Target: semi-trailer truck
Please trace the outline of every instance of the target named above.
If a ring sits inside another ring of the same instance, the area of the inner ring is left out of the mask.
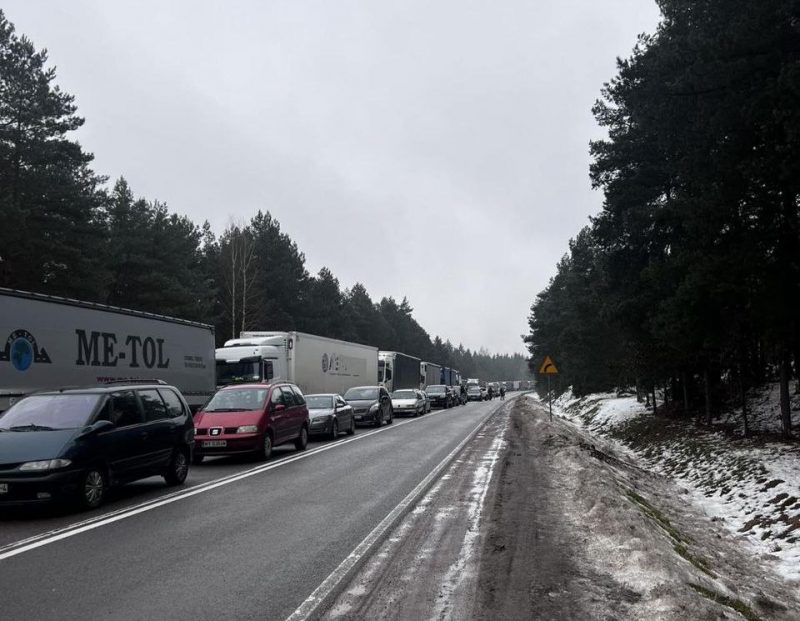
[[[428,385],[436,385],[441,383],[441,366],[437,364],[423,361],[424,362],[420,362],[420,384],[419,388],[422,390],[426,390]]]
[[[382,385],[390,392],[401,389],[418,389],[420,378],[420,359],[398,352],[380,351],[378,357],[378,383]]]
[[[378,350],[374,347],[298,332],[242,331],[239,338],[226,341],[223,347],[216,350],[217,385],[221,386],[249,382],[265,382],[282,380],[294,383],[305,393],[333,393],[344,394],[349,388],[365,385],[374,385],[378,372]]]
[[[0,413],[31,392],[65,387],[83,387],[119,381],[161,380],[179,389],[192,409],[200,408],[214,392],[214,326],[164,316],[93,303],[9,289],[0,288]]]

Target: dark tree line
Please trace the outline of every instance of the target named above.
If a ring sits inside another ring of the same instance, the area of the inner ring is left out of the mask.
[[[662,18],[655,34],[641,36],[630,58],[618,61],[618,73],[605,87],[593,110],[599,124],[608,130],[608,138],[591,143],[591,180],[605,195],[604,208],[572,242],[551,283],[533,302],[528,340],[534,367],[548,353],[558,358],[564,387],[571,384],[578,393],[635,385],[653,396],[659,387],[676,409],[697,412],[709,421],[725,402],[743,402],[746,389],[769,380],[780,380],[782,423],[786,436],[791,432],[790,385],[800,363],[800,32],[800,6],[795,0],[658,0]]]
[[[386,297],[375,303],[361,283],[344,290],[326,267],[315,276],[308,274],[304,255],[269,212],[258,211],[248,222],[232,223],[217,237],[206,222],[200,227],[188,218],[171,213],[165,204],[137,197],[122,177],[109,190],[106,178],[91,170],[92,156],[68,136],[85,122],[78,114],[73,97],[59,90],[45,50],[38,51],[25,36],[19,36],[0,10],[0,286],[99,302],[215,324],[219,343],[247,329],[296,330],[369,344],[387,350],[395,350],[460,369],[464,375],[491,379],[518,379],[527,373],[525,357],[474,352],[430,336],[414,319],[410,302]]]

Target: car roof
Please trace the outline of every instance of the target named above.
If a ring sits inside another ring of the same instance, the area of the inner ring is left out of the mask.
[[[146,383],[116,383],[107,385],[80,387],[67,387],[49,390],[38,391],[32,394],[39,395],[78,394],[106,394],[120,391],[121,390],[139,389],[176,388],[168,384]]]

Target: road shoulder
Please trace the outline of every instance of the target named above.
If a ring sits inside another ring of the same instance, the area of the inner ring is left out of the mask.
[[[614,454],[613,450],[563,420],[549,421],[545,410],[525,399],[518,399],[511,410],[509,433],[497,475],[488,496],[483,525],[477,595],[471,617],[477,619],[643,619],[720,619],[724,618],[793,619],[800,609],[795,592],[746,557],[725,533],[683,511],[671,510],[682,501],[679,487]]]

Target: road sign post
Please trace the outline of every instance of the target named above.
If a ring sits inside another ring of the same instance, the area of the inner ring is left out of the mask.
[[[550,421],[552,421],[552,400],[551,379],[551,375],[558,375],[558,369],[550,356],[546,356],[538,372],[547,376],[548,384],[548,400]]]

